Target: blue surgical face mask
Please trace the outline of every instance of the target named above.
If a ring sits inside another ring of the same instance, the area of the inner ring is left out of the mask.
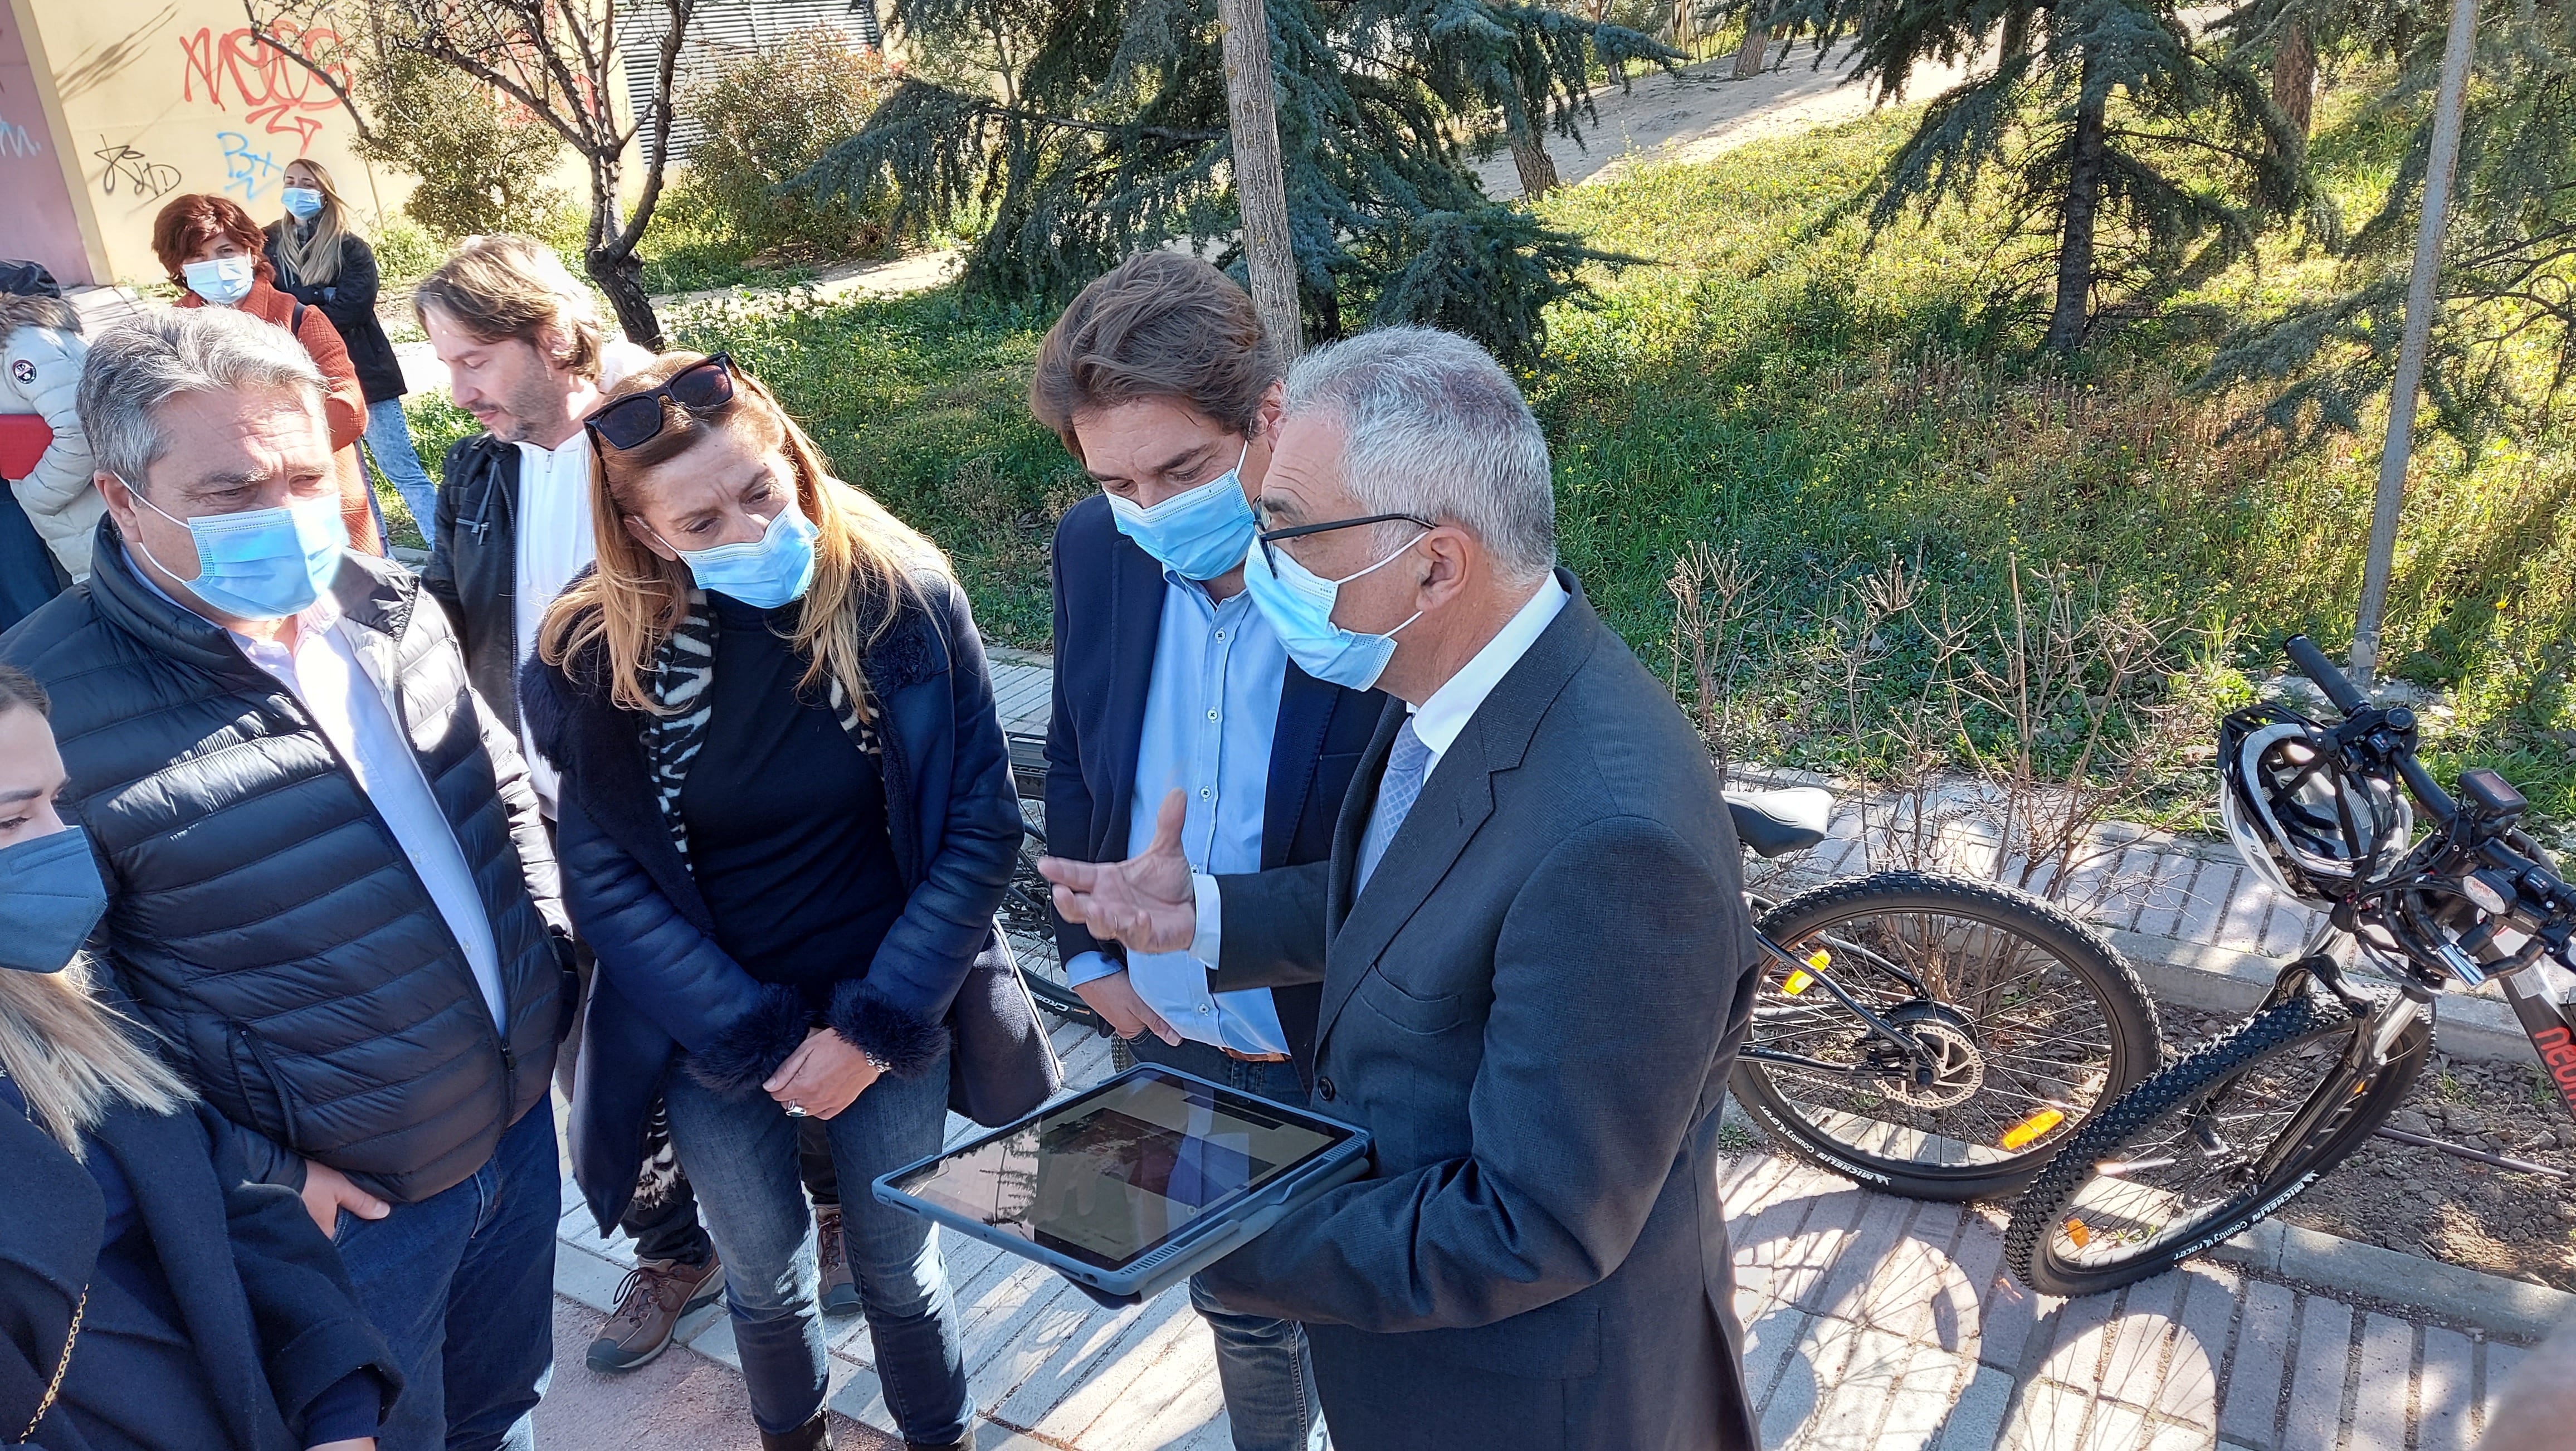
[[[0,968],[51,974],[61,970],[78,953],[104,912],[108,897],[84,832],[74,827],[0,849]]]
[[[324,196],[317,188],[286,187],[281,192],[282,205],[287,212],[299,219],[311,219],[324,208]]]
[[[284,506],[181,520],[167,514],[129,483],[133,497],[147,508],[188,529],[197,547],[199,574],[188,580],[136,540],[134,546],[211,608],[240,620],[271,620],[296,615],[311,607],[338,573],[345,536],[336,492]]]
[[[246,255],[185,263],[181,271],[187,287],[207,303],[222,306],[235,306],[250,294],[255,280],[254,260]]]
[[[1395,635],[1420,617],[1420,610],[1384,634],[1365,634],[1342,628],[1331,621],[1339,588],[1400,558],[1425,536],[1418,537],[1365,569],[1336,581],[1316,577],[1284,549],[1276,550],[1277,571],[1271,569],[1269,552],[1255,545],[1244,559],[1246,589],[1297,665],[1317,680],[1359,691],[1371,690],[1396,651]]]
[[[1108,497],[1117,528],[1155,559],[1186,578],[1200,582],[1215,579],[1241,565],[1257,531],[1257,518],[1243,491],[1240,475],[1243,458],[1248,456],[1248,441],[1236,465],[1215,479],[1172,496],[1149,508],[1112,493]]]
[[[669,545],[681,556],[698,587],[718,592],[758,609],[776,609],[802,597],[810,585],[815,566],[816,530],[792,500],[772,519],[760,539],[692,551]]]

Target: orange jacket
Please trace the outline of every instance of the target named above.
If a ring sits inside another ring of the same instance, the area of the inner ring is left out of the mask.
[[[237,310],[294,332],[329,384],[324,400],[324,411],[340,487],[343,520],[351,547],[380,557],[385,551],[376,525],[368,486],[356,446],[366,427],[366,407],[356,372],[337,330],[319,308],[305,307],[298,327],[295,300],[265,280],[256,282]],[[177,303],[182,307],[206,307],[205,301],[190,291]]]

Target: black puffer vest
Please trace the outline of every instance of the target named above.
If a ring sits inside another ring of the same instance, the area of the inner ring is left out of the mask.
[[[333,591],[474,874],[497,944],[507,1019],[497,1026],[459,946],[392,832],[332,745],[292,694],[243,655],[226,632],[163,597],[136,573],[111,518],[100,523],[93,575],[0,638],[0,658],[33,674],[53,696],[53,726],[71,781],[64,804],[92,836],[112,898],[100,944],[125,990],[208,1101],[290,1154],[324,1162],[393,1202],[416,1202],[474,1174],[510,1123],[544,1099],[570,992],[556,873],[514,741],[468,691],[463,660],[443,612],[425,603],[417,579],[394,563],[347,553]],[[283,1162],[253,1169],[292,1184],[301,1169]]]

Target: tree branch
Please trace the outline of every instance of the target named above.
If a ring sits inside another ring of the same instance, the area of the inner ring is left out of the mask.
[[[372,139],[373,134],[366,118],[358,108],[348,88],[331,72],[330,68],[315,61],[299,49],[283,42],[266,27],[281,15],[264,22],[258,13],[257,0],[242,0],[244,13],[253,39],[267,46],[320,81],[332,94],[348,114],[361,140]]]

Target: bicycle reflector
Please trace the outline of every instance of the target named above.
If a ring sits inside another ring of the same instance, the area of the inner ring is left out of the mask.
[[[2412,810],[2394,783],[2351,768],[2329,731],[2275,703],[2264,703],[2228,714],[2220,730],[2221,818],[2233,844],[2255,874],[2280,894],[2322,905],[2340,900],[2369,878],[2383,857],[2405,848],[2412,831]]]
[[[2000,1137],[2000,1144],[2004,1149],[2018,1151],[2059,1126],[2065,1121],[2064,1112],[2054,1108],[2043,1108],[2007,1129]]]

